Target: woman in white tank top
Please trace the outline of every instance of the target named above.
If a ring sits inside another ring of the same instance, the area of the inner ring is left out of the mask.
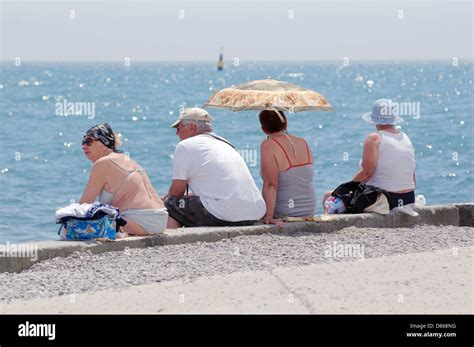
[[[373,105],[372,112],[364,114],[363,119],[368,123],[376,126],[377,132],[369,134],[365,140],[363,153],[359,172],[353,177],[352,181],[363,182],[369,185],[375,186],[385,190],[390,193],[389,201],[390,209],[401,206],[414,203],[415,199],[414,191],[416,186],[415,169],[416,165],[413,145],[408,137],[405,133],[398,130],[395,125],[403,122],[403,119],[396,114],[393,102],[387,99],[379,99]],[[325,193],[323,200],[324,201],[331,195],[332,191]]]

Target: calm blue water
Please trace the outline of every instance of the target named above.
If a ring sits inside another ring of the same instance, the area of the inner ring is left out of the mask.
[[[342,68],[335,64],[312,65],[295,63],[277,64],[273,63],[243,64],[218,72],[213,64],[136,64],[130,67],[111,64],[25,64],[20,67],[2,64],[0,83],[0,148],[0,242],[19,242],[57,238],[54,212],[57,207],[67,205],[72,199],[79,200],[92,165],[83,155],[80,144],[84,131],[94,124],[106,121],[125,138],[122,148],[145,168],[160,196],[166,192],[171,180],[171,155],[178,140],[170,125],[178,115],[180,106],[202,105],[214,91],[233,84],[270,76],[316,90],[325,95],[336,111],[289,114],[289,132],[309,139],[315,158],[315,183],[319,202],[323,192],[351,178],[356,173],[365,135],[373,129],[360,119],[362,113],[369,111],[374,100],[385,97],[401,102],[420,102],[420,117],[407,116],[403,128],[414,142],[417,158],[417,194],[424,194],[429,204],[468,201],[472,201],[472,163],[473,65],[465,63],[455,67],[447,63],[375,64],[361,63]],[[212,109],[211,113],[215,118],[214,130],[242,149],[257,150],[264,137],[259,128],[257,112],[240,112]],[[59,116],[55,114],[57,99],[75,102],[95,102],[95,119],[82,115]],[[261,186],[258,165],[250,168],[257,185]]]

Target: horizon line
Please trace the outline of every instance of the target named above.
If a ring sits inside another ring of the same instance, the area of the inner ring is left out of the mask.
[[[442,61],[452,62],[453,58],[457,58],[460,61],[469,61],[474,62],[474,57],[464,58],[466,57],[453,57],[449,58],[416,59],[407,58],[393,59],[349,59],[349,67],[351,62],[364,63],[366,62],[371,63],[410,62],[422,63],[423,62],[444,62]],[[22,58],[21,63],[38,64],[44,63],[61,64],[91,64],[123,64],[123,60],[65,60],[61,61],[57,60],[23,60]],[[239,65],[243,63],[332,63],[330,64],[341,63],[343,59],[340,58],[336,59],[314,59],[286,60],[268,60],[264,59],[260,60],[248,60],[240,61]],[[140,60],[131,60],[129,67],[138,63],[155,63],[188,64],[216,64],[217,60],[147,60],[138,59]],[[0,59],[0,64],[14,64],[15,59],[6,60]],[[232,60],[230,58],[228,66],[233,66]]]

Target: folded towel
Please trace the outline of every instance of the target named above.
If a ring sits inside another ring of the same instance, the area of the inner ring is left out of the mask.
[[[120,212],[117,208],[97,202],[92,203],[94,204],[82,204],[74,203],[62,208],[57,209],[55,213],[55,217],[58,224],[62,218],[69,217],[88,219],[92,219],[96,218],[101,215],[106,214],[110,216],[115,219],[120,219]]]

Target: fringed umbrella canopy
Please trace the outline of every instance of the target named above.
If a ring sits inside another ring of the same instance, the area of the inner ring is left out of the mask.
[[[227,108],[233,111],[273,109],[292,112],[316,110],[333,111],[331,106],[324,96],[316,92],[287,82],[270,79],[264,80],[257,80],[223,89],[214,93],[204,106],[206,107]]]

